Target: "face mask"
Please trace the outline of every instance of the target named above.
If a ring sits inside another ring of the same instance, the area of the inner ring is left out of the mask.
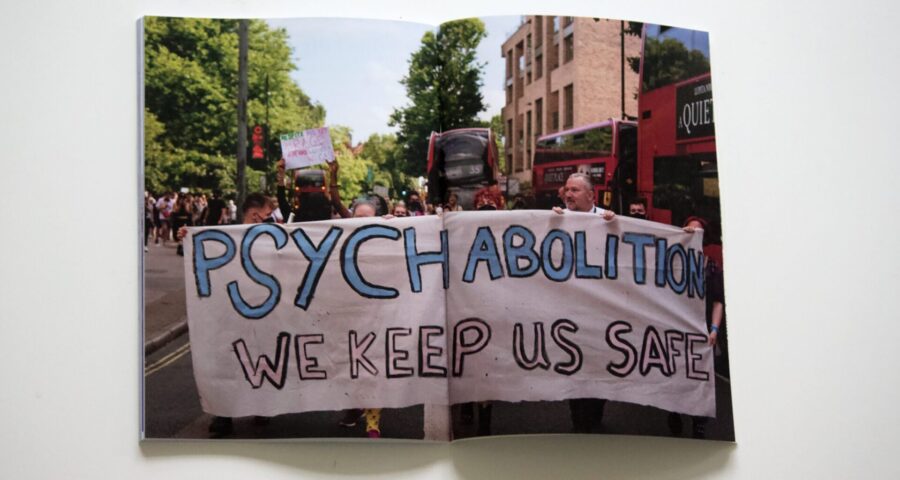
[[[637,213],[635,214],[630,214],[629,216],[633,218],[642,219],[646,219],[646,215],[644,214]]]

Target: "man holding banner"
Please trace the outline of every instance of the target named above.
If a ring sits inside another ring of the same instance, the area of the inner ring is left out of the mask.
[[[610,221],[615,218],[615,212],[597,207],[594,202],[593,183],[588,175],[583,173],[573,173],[567,178],[562,197],[566,205],[566,210],[557,207],[552,208],[554,212],[561,214],[567,211],[600,214],[605,220]],[[580,398],[569,400],[570,412],[573,425],[573,431],[577,433],[590,433],[594,431],[600,431],[601,427],[603,412],[606,403],[605,399]]]

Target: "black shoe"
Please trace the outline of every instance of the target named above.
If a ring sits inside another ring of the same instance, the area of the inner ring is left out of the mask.
[[[692,438],[697,439],[704,439],[706,436],[706,426],[707,422],[706,418],[698,417],[694,417],[692,424]]]
[[[345,411],[344,417],[337,423],[341,426],[346,427],[352,427],[356,426],[359,421],[363,418],[364,414],[364,409],[349,409]]]
[[[184,256],[183,245],[181,244],[179,244],[176,251],[176,254],[180,256]]]
[[[672,412],[668,413],[668,424],[669,430],[672,436],[680,437],[682,432],[682,419],[680,414]]]
[[[487,436],[491,435],[491,428],[492,406],[489,402],[488,404],[478,406],[478,422],[477,435],[482,436]]]
[[[232,418],[226,417],[215,416],[209,426],[209,433],[211,434],[211,438],[221,438],[230,434],[233,432],[233,425]]]
[[[460,417],[461,423],[465,425],[469,425],[473,424],[474,418],[474,402],[469,402],[460,405],[459,409],[460,413]]]

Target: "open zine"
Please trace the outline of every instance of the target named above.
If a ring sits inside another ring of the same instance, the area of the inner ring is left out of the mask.
[[[551,433],[640,434],[734,440],[725,330],[717,172],[708,40],[705,32],[593,18],[530,16],[458,20],[437,27],[371,20],[306,19],[241,21],[147,17],[143,21],[142,108],[144,215],[144,438],[385,438],[447,441],[478,436]],[[350,133],[370,126],[329,122],[328,110],[382,111],[384,100],[366,94],[341,103],[325,94],[326,85],[377,90],[382,82],[406,87],[406,96],[368,137],[354,145]],[[276,140],[326,126],[316,134],[331,135],[333,165],[285,172]],[[346,61],[368,41],[385,46],[368,65]],[[397,62],[410,68],[389,81],[384,66]],[[245,27],[249,59],[238,59]],[[245,75],[249,93],[240,101],[240,76]],[[239,143],[238,128],[247,128],[246,143]],[[476,79],[452,78],[460,69]],[[236,104],[246,102],[241,124]],[[318,87],[314,75],[331,78]]]

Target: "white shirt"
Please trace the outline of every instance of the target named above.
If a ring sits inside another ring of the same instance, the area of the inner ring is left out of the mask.
[[[608,211],[597,206],[593,206],[591,210],[587,212],[580,212],[566,208],[565,211],[568,212],[589,213],[598,214],[602,216],[603,215]]]

